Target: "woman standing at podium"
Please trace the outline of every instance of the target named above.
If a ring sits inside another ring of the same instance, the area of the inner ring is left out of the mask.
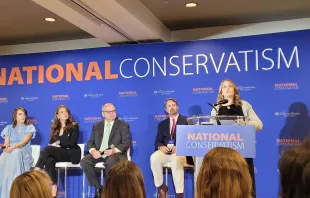
[[[238,89],[236,85],[233,81],[229,79],[226,79],[222,81],[220,85],[217,99],[217,103],[223,103],[225,104],[221,104],[213,109],[212,108],[211,114],[212,116],[221,115],[229,115],[244,116],[248,118],[249,119],[246,124],[249,125],[254,125],[256,130],[257,131],[261,130],[263,126],[262,122],[257,115],[250,104],[247,101],[241,100],[239,94]],[[257,197],[256,196],[255,180],[254,173],[254,167],[253,158],[245,158],[247,162],[249,167],[249,171],[252,178],[253,184],[253,190],[252,194],[253,198]],[[229,102],[222,102],[226,99]]]

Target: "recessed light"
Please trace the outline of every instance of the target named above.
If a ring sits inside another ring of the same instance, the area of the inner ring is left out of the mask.
[[[190,3],[186,3],[186,5],[185,6],[189,8],[192,8],[197,6],[197,3],[191,2]]]
[[[53,18],[45,18],[45,21],[51,22],[55,22],[55,19]]]

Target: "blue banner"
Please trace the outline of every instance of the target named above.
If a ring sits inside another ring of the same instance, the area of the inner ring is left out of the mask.
[[[153,152],[158,123],[167,117],[164,108],[164,101],[169,97],[174,97],[178,101],[180,114],[190,117],[194,115],[210,115],[211,107],[207,104],[216,102],[219,84],[224,78],[230,78],[237,84],[241,99],[248,101],[264,124],[263,130],[256,133],[256,156],[254,163],[258,198],[277,198],[279,186],[278,160],[281,153],[292,146],[298,145],[307,137],[310,130],[309,113],[310,97],[308,93],[310,82],[310,41],[310,30],[299,31],[234,38],[224,39],[133,45],[42,53],[0,56],[0,130],[10,123],[14,108],[21,106],[27,109],[32,122],[38,131],[36,137],[32,140],[32,144],[38,144],[43,148],[48,144],[51,124],[56,107],[61,104],[67,105],[80,127],[79,143],[86,143],[90,137],[93,124],[102,120],[101,108],[104,103],[111,102],[115,104],[118,116],[122,120],[130,124],[133,140],[131,151],[132,159],[142,170],[148,197],[154,197],[156,191],[150,166],[150,157]],[[82,197],[82,170],[70,170],[68,178],[68,197]],[[193,197],[193,174],[186,170],[185,179],[185,197]],[[175,197],[174,188],[169,188],[169,197]],[[169,187],[173,186],[171,175],[169,175]],[[60,191],[62,196],[64,190],[61,186]]]
[[[254,126],[224,125],[217,126],[215,125],[211,126],[197,125],[177,125],[176,154],[178,156],[192,156],[203,157],[207,152],[213,148],[218,147],[228,147],[233,149],[239,152],[243,157],[248,158],[256,158],[256,141],[255,143],[256,132]]]

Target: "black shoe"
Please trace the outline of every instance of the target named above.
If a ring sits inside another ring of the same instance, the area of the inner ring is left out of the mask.
[[[99,184],[97,185],[95,185],[95,194],[94,198],[101,198],[102,190],[103,190],[103,186]]]

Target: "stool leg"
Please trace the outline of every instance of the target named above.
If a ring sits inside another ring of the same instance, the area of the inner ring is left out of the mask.
[[[184,179],[184,190],[183,194],[184,198],[186,198],[185,187],[185,178]],[[184,167],[184,178],[186,173],[186,169]]]
[[[168,170],[169,169],[165,168],[165,182],[168,187]]]
[[[67,188],[67,167],[65,167],[65,198],[67,197],[67,190],[66,192]]]
[[[58,177],[57,182],[57,187],[58,189],[56,193],[56,197],[58,197],[58,195],[57,195],[59,191],[60,175],[60,168],[57,168]]]
[[[82,194],[82,198],[85,198],[85,176],[83,172],[83,176],[82,181],[83,179],[82,187],[83,189]]]
[[[166,184],[168,188],[168,168],[165,168],[166,180]],[[169,193],[168,191],[166,197],[168,198],[169,197]],[[169,187],[168,190],[169,192]]]
[[[61,169],[57,168],[58,177],[57,184],[57,185],[59,189],[59,185],[60,175],[60,170]]]
[[[158,189],[155,185],[156,189],[156,198],[158,198]]]
[[[103,169],[101,169],[101,185],[103,185]]]

